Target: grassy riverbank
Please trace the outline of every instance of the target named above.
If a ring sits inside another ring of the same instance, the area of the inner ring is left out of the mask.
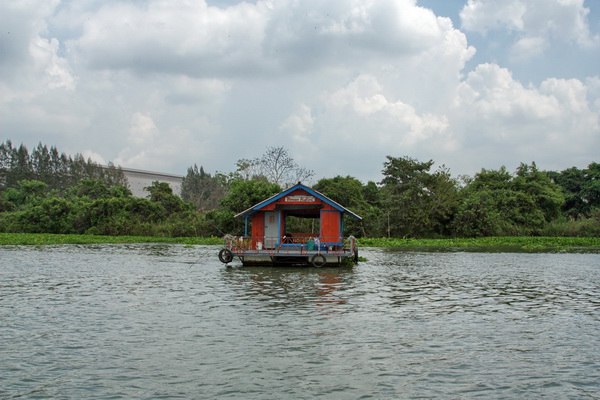
[[[358,240],[360,246],[369,247],[395,247],[418,248],[465,248],[498,249],[547,250],[551,251],[562,250],[573,250],[586,248],[592,250],[600,251],[600,238],[588,237],[485,237],[481,238],[459,238],[437,239],[414,239],[408,238],[404,239],[386,238],[367,238]]]
[[[160,237],[138,236],[117,236],[62,234],[38,234],[16,233],[0,233],[0,245],[48,245],[71,244],[111,244],[134,243],[166,243],[177,244],[200,245],[206,245],[223,244],[222,238],[212,237],[205,238],[197,237],[184,237],[172,238]]]
[[[562,237],[487,237],[483,238],[424,239],[364,238],[358,239],[359,247],[385,247],[426,248],[435,248],[440,249],[449,248],[514,249],[547,251],[588,249],[600,252],[600,238]],[[111,243],[115,244],[128,243],[164,243],[194,245],[218,245],[223,243],[222,238],[214,237],[203,238],[199,237],[185,237],[173,238],[138,236],[69,235],[50,234],[0,233],[0,245],[47,245],[70,244],[98,244]]]

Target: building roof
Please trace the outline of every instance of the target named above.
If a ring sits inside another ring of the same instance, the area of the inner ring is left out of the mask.
[[[299,183],[259,203],[236,215],[235,217],[247,217],[259,211],[265,206],[278,200],[299,189],[301,189],[305,191],[336,209],[342,213],[346,214],[357,220],[362,220],[362,218],[358,215],[344,207],[315,190],[302,184],[299,181]]]

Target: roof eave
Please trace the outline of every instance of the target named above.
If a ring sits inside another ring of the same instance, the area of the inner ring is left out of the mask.
[[[277,200],[298,189],[302,189],[317,197],[321,200],[331,205],[339,211],[348,215],[357,220],[361,221],[363,217],[361,217],[315,190],[299,183],[259,203],[241,212],[234,216],[236,218],[243,217],[247,217],[259,211],[265,205]]]

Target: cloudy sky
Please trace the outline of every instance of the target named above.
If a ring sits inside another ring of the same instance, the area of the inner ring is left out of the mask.
[[[379,181],[386,155],[435,161],[436,167],[445,164],[454,176],[505,166],[512,171],[522,162],[536,162],[541,169],[558,170],[600,161],[600,0],[263,0],[242,2],[233,0],[1,0],[0,5],[0,139],[25,144],[30,150],[40,142],[70,154],[80,153],[104,164],[111,161],[120,166],[185,175],[187,168],[198,163],[208,172],[232,172],[238,159],[260,157],[269,146],[285,146],[300,165],[315,171],[315,179],[350,175],[365,181]]]

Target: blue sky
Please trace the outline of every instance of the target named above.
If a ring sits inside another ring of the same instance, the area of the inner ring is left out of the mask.
[[[522,162],[536,162],[541,169],[556,170],[598,162],[600,143],[600,2],[587,0],[302,0],[268,0],[245,2],[226,0],[80,0],[0,1],[0,139],[33,147],[40,141],[70,154],[81,153],[101,163],[113,162],[122,166],[184,175],[189,165],[202,165],[207,172],[232,172],[238,159],[259,157],[269,146],[285,146],[300,165],[315,171],[315,179],[340,175],[379,182],[385,156],[410,157],[446,166],[454,176],[505,166],[512,171]]]

